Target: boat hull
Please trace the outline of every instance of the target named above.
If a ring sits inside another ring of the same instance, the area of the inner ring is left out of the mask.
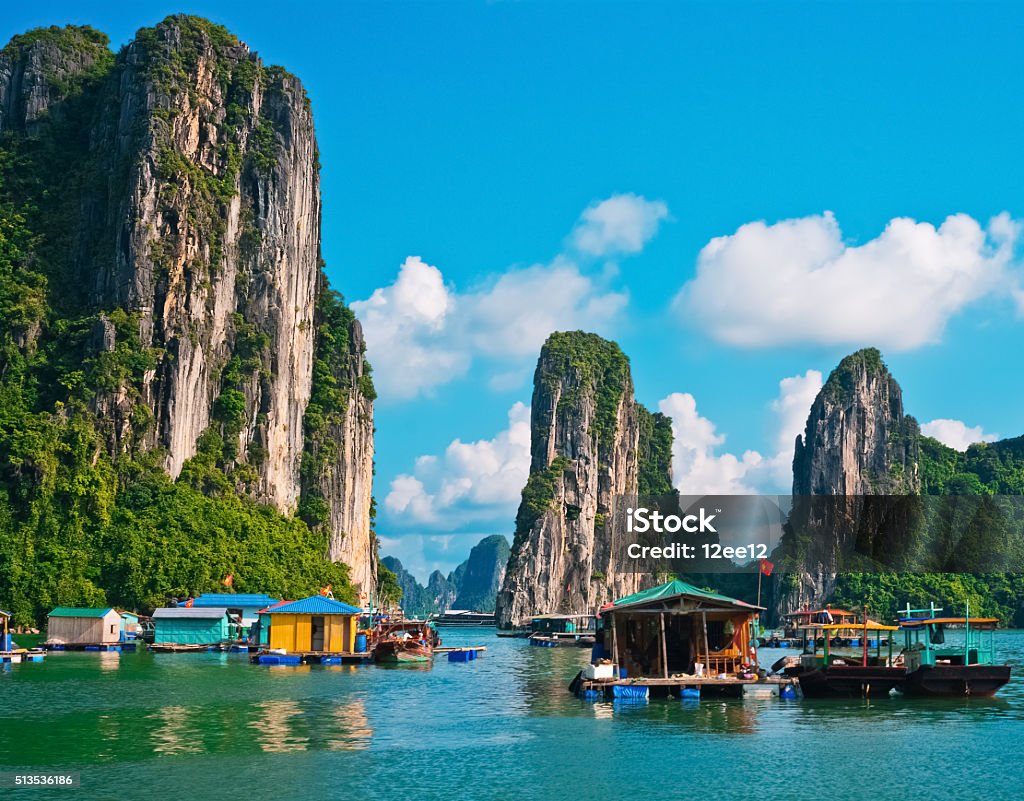
[[[418,644],[386,641],[378,644],[374,651],[375,662],[387,664],[423,663],[431,661],[433,656],[432,649]]]
[[[1010,680],[1011,670],[1009,665],[930,665],[921,667],[907,674],[906,680],[902,689],[905,695],[915,697],[985,697],[992,696]]]
[[[798,668],[790,668],[785,671],[787,675],[798,680],[804,696],[810,698],[845,698],[878,697],[888,695],[891,690],[901,688],[907,678],[903,668],[895,667],[849,665],[832,665],[825,668],[804,669]]]

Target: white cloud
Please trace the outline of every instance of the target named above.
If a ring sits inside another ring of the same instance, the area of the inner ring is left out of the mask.
[[[477,357],[501,362],[489,384],[496,389],[510,389],[516,376],[529,376],[524,366],[534,359],[541,345],[554,330],[587,329],[610,335],[628,304],[628,293],[610,287],[619,278],[617,265],[608,263],[588,273],[569,255],[559,254],[549,263],[511,269],[461,293],[446,283],[440,270],[417,257],[408,257],[391,285],[376,289],[369,298],[351,304],[364,327],[368,352],[381,398],[398,401],[416,397],[465,374]],[[664,203],[647,201],[635,195],[617,195],[586,209],[572,237],[578,249],[590,255],[639,251],[668,213]]]
[[[926,423],[921,426],[922,433],[938,440],[944,444],[958,451],[965,452],[969,445],[980,442],[992,442],[1000,438],[998,434],[984,432],[981,425],[970,427],[960,420],[939,418]]]
[[[669,218],[668,206],[663,201],[650,201],[643,197],[630,193],[612,196],[588,207],[582,214],[572,234],[572,245],[581,252],[598,257],[619,253],[638,253],[656,233],[661,221]]]
[[[352,307],[362,323],[374,371],[374,378],[378,391],[385,396],[399,399],[412,397],[461,375],[469,368],[469,356],[452,345],[445,335],[448,321],[455,307],[455,299],[444,283],[440,270],[423,262],[420,257],[408,257],[401,267],[395,281],[389,286],[375,290],[369,299],[352,303]]]
[[[673,436],[673,472],[676,487],[685,495],[717,494],[744,494],[763,492],[784,494],[790,491],[792,483],[791,467],[796,436],[803,431],[810,407],[822,384],[822,373],[809,369],[805,374],[782,379],[779,383],[779,395],[769,406],[775,417],[775,454],[767,457],[754,450],[747,450],[738,456],[730,452],[718,453],[719,448],[725,444],[726,434],[718,433],[715,423],[699,414],[695,398],[690,393],[674,393],[659,402],[659,410],[672,418]]]
[[[510,525],[514,518],[521,491],[526,482],[530,463],[530,409],[522,403],[517,403],[508,411],[508,427],[493,438],[467,443],[455,438],[441,456],[422,456],[417,459],[413,474],[402,474],[393,479],[385,503],[390,522],[400,527],[427,526],[452,530],[472,522],[501,518]]]
[[[987,229],[965,214],[950,215],[939,227],[905,218],[892,219],[880,236],[858,247],[845,243],[835,217],[829,211],[822,215],[782,221],[771,225],[761,222],[746,223],[733,234],[712,239],[698,255],[696,277],[681,289],[672,306],[680,316],[704,328],[716,340],[741,347],[759,347],[802,342],[851,345],[870,344],[894,350],[906,350],[939,340],[949,319],[963,307],[995,291],[1014,292],[1008,269],[1021,228],[1005,213],[991,220]]]
[[[673,437],[673,473],[677,487],[685,495],[719,494],[747,494],[756,491],[744,482],[745,476],[763,460],[756,451],[747,451],[739,458],[729,452],[718,456],[715,451],[725,442],[725,434],[717,434],[715,424],[698,414],[695,399],[690,393],[674,393],[659,402],[659,410],[672,418]]]

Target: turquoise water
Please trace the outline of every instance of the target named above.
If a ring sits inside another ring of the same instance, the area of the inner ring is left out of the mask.
[[[443,630],[445,644],[486,644],[489,651],[474,663],[450,663],[441,657],[431,666],[257,667],[243,655],[53,654],[42,664],[17,665],[0,674],[0,768],[80,770],[81,789],[7,791],[10,797],[92,799],[333,798],[485,799],[779,799],[820,797],[888,799],[1021,798],[1020,748],[1024,743],[1024,680],[1018,675],[994,700],[930,701],[890,698],[870,701],[652,701],[645,704],[580,701],[565,688],[589,655],[587,650],[531,648],[525,641],[495,638],[493,629]],[[997,634],[1000,658],[1024,666],[1024,630]],[[770,664],[785,651],[764,649],[761,660]]]

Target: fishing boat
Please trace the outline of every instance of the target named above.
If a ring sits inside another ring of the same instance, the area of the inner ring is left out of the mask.
[[[860,654],[836,653],[831,646],[839,631],[848,631],[853,627],[849,621],[840,624],[812,623],[799,626],[803,636],[803,652],[798,663],[784,668],[785,675],[798,681],[804,696],[809,698],[886,696],[892,690],[902,686],[906,678],[905,667],[894,665],[892,653],[892,637],[888,637],[888,657],[881,654],[882,632],[896,632],[898,627],[885,625],[864,617],[864,621],[856,624],[862,646]],[[875,654],[869,653],[869,638],[875,642]],[[823,650],[819,655],[818,648],[819,639],[823,645]]]
[[[383,625],[376,635],[373,650],[374,660],[379,663],[417,663],[432,661],[434,648],[440,646],[441,640],[433,626],[424,621],[399,621]]]
[[[998,665],[995,661],[994,631],[998,622],[997,618],[970,618],[969,604],[964,617],[945,617],[938,615],[943,611],[932,604],[929,609],[902,609],[899,622],[905,638],[903,656],[906,678],[901,690],[906,696],[945,697],[992,696],[1010,680],[1011,668],[1008,664]],[[945,645],[945,632],[949,627],[964,628],[963,644]]]

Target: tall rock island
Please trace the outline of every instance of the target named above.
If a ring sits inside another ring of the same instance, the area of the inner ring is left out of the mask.
[[[578,331],[553,333],[542,348],[535,374],[531,413],[531,468],[517,515],[510,560],[495,606],[499,626],[510,627],[537,613],[591,613],[604,602],[640,589],[641,575],[621,572],[607,523],[615,498],[671,493],[671,420],[650,412],[635,401],[629,362],[617,344],[593,334]]]
[[[863,551],[886,547],[885,541],[865,542],[864,538],[885,536],[884,530],[865,531],[884,509],[885,500],[872,501],[871,496],[905,496],[920,493],[919,460],[920,431],[916,420],[904,412],[901,388],[882,361],[879,351],[869,347],[845,357],[830,375],[812,405],[803,435],[797,437],[793,465],[793,528],[812,544],[799,570],[788,578],[779,599],[780,609],[793,609],[822,603],[833,591],[841,551],[856,546]],[[810,496],[831,496],[828,500],[813,501]]]
[[[1,203],[30,226],[21,262],[39,273],[46,309],[9,321],[11,340],[29,364],[38,352],[80,362],[78,371],[48,369],[33,380],[53,383],[41,399],[60,403],[57,414],[89,416],[111,461],[156,460],[170,478],[185,481],[210,494],[229,492],[300,518],[328,535],[323,557],[349,564],[353,582],[365,588],[375,582],[376,556],[370,526],[373,461],[373,392],[360,325],[322,274],[319,157],[310,102],[300,81],[282,68],[269,66],[224,28],[193,17],[175,16],[139,33],[116,56],[108,49],[106,36],[86,27],[40,29],[14,38],[0,53],[0,134],[4,153]]]

